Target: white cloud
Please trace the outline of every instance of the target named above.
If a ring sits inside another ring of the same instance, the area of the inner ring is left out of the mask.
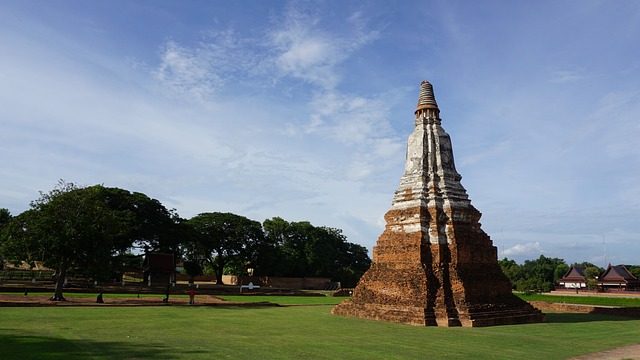
[[[538,242],[529,242],[531,243],[518,244],[514,246],[504,250],[503,255],[506,256],[521,256],[526,255],[530,257],[537,257],[537,255],[542,254],[543,250],[541,244]]]

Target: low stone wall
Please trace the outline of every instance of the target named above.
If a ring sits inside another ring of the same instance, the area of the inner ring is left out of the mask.
[[[331,278],[315,277],[292,278],[286,277],[260,277],[260,283],[264,286],[277,288],[294,289],[300,289],[321,290],[325,289],[330,282],[331,282]]]
[[[635,317],[640,317],[640,307],[626,307],[604,306],[598,306],[577,304],[553,303],[542,301],[530,301],[531,305],[542,311],[547,311],[570,312],[580,313],[601,314],[622,316]]]
[[[298,289],[321,290],[326,289],[328,285],[338,283],[332,283],[330,278],[318,277],[307,277],[297,278],[293,277],[245,276],[223,275],[222,280],[225,285],[246,285],[251,282],[255,285],[266,287],[289,289]],[[199,282],[210,282],[215,283],[216,279],[216,275],[201,275],[194,277],[194,281]],[[177,281],[188,281],[191,276],[183,274],[177,274]]]

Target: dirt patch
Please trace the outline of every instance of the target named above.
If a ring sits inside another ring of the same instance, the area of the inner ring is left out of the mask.
[[[640,345],[630,345],[632,346],[627,346],[604,351],[600,352],[583,355],[576,357],[571,358],[568,360],[610,360],[633,359],[640,359]]]
[[[230,302],[211,295],[196,295],[194,305],[188,305],[188,298],[172,298],[166,303],[162,301],[163,296],[159,295],[156,297],[109,297],[109,294],[103,294],[104,303],[100,304],[96,303],[96,299],[92,297],[82,297],[70,296],[66,297],[66,301],[49,301],[50,295],[38,295],[0,294],[0,307],[33,307],[56,306],[183,306],[279,306],[276,304],[263,302],[253,303],[248,303]]]

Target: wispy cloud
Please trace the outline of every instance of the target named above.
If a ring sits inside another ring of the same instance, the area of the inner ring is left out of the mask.
[[[188,49],[179,45],[173,41],[168,41],[165,46],[161,54],[161,61],[159,66],[154,72],[154,76],[161,82],[177,93],[186,94],[202,99],[212,95],[224,86],[224,80],[220,75],[215,72],[215,65],[216,55],[224,55],[213,50],[205,48],[195,49]]]
[[[582,71],[576,70],[561,70],[552,72],[550,82],[555,83],[562,83],[573,82],[582,80],[586,78]]]
[[[180,43],[175,40],[167,40],[161,49],[159,55],[159,64],[151,71],[156,80],[168,90],[178,94],[187,96],[199,101],[212,99],[232,83],[250,84],[253,76],[262,74],[263,70],[270,60],[261,55],[261,39],[243,36],[230,29],[206,31],[201,41],[190,45]],[[253,82],[255,87],[259,82]]]
[[[310,104],[311,112],[311,121],[317,125],[308,128],[310,132],[321,132],[344,144],[361,144],[372,138],[382,138],[393,132],[388,120],[390,104],[386,103],[382,97],[375,97],[367,98],[333,91],[326,93],[319,93],[314,96]]]
[[[378,35],[377,31],[368,29],[364,18],[360,12],[353,13],[345,19],[346,28],[331,31],[326,27],[320,27],[321,22],[327,20],[302,8],[294,6],[295,3],[290,3],[283,20],[267,37],[269,43],[275,50],[275,63],[282,74],[300,79],[325,89],[333,89],[340,81],[342,77],[335,67],[345,60],[355,51],[376,39]]]
[[[385,93],[366,97],[339,90],[343,70],[338,66],[361,48],[376,40],[379,31],[370,29],[363,13],[355,12],[345,15],[340,29],[330,29],[323,23],[330,20],[303,6],[291,3],[281,18],[275,18],[269,31],[256,37],[241,36],[230,28],[222,32],[211,30],[203,41],[190,46],[169,39],[160,55],[160,64],[152,72],[155,78],[168,90],[200,100],[216,101],[216,95],[234,91],[240,85],[259,83],[261,87],[286,94],[288,85],[280,83],[295,81],[301,81],[311,85],[313,90],[307,96],[307,106],[297,119],[284,123],[278,133],[291,137],[320,138],[351,148],[354,155],[340,171],[355,179],[361,179],[387,167],[378,160],[401,154],[402,140],[397,137],[389,121],[389,109],[395,104],[390,100],[398,97]]]
[[[274,86],[280,79],[287,78],[304,81],[323,90],[332,90],[340,83],[342,76],[338,65],[350,57],[357,50],[376,40],[379,32],[368,28],[366,19],[359,11],[343,17],[344,25],[339,29],[329,29],[323,22],[329,20],[302,5],[291,2],[282,17],[275,17],[270,29],[257,35],[238,32],[231,28],[222,30],[214,29],[203,31],[204,35],[201,41],[193,45],[182,44],[175,40],[167,40],[160,52],[160,62],[152,72],[156,79],[167,88],[181,94],[188,94],[198,99],[204,99],[219,92],[232,83],[251,84],[261,87]]]

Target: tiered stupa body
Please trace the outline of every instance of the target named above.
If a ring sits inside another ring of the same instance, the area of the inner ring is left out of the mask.
[[[480,212],[472,206],[467,194],[460,182],[461,178],[455,168],[450,137],[441,126],[441,120],[431,84],[425,81],[421,85],[419,100],[415,115],[415,128],[408,141],[405,171],[389,211],[385,215],[386,227],[373,250],[373,261],[369,270],[363,275],[352,296],[335,307],[332,314],[420,325],[459,326],[483,326],[539,322],[544,320],[541,312],[512,294],[510,282],[502,272],[497,260],[497,251],[489,237],[480,227]]]

